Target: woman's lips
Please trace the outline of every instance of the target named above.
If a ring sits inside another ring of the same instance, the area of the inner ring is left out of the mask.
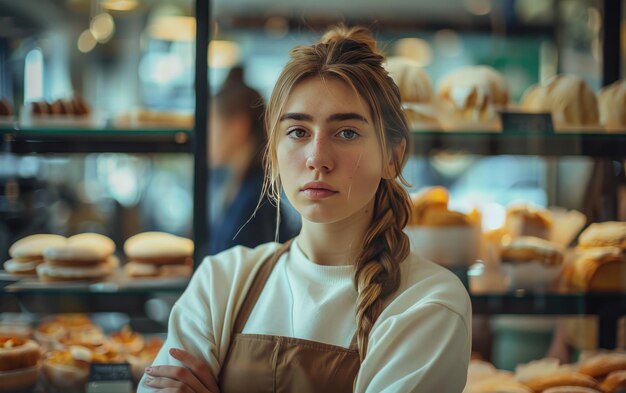
[[[310,199],[317,200],[324,199],[332,196],[336,194],[338,192],[330,190],[321,188],[307,188],[302,191],[306,197]]]
[[[314,200],[318,200],[327,198],[333,196],[339,192],[331,186],[325,183],[321,182],[312,182],[306,184],[301,190],[307,198]]]

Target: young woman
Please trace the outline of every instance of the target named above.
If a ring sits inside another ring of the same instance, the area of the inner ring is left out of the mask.
[[[409,197],[400,182],[408,135],[398,89],[382,66],[384,58],[376,52],[371,34],[363,28],[329,30],[318,44],[292,49],[290,60],[277,81],[266,114],[268,141],[266,178],[270,195],[278,199],[282,189],[303,219],[301,232],[294,240],[283,245],[269,243],[253,249],[238,247],[206,259],[196,272],[190,284],[171,312],[167,342],[140,383],[139,391],[240,392],[461,392],[465,384],[471,344],[471,308],[468,296],[460,281],[450,272],[409,252],[409,241],[402,231],[410,213]]]

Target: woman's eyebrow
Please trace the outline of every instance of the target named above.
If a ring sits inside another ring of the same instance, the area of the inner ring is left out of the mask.
[[[351,112],[347,112],[349,113],[338,113],[330,115],[327,119],[328,122],[336,121],[355,120],[361,121],[367,124],[368,123],[367,119],[363,116],[357,113]]]
[[[312,122],[314,118],[310,115],[303,113],[286,113],[280,117],[279,121],[292,120],[303,121],[307,121]]]

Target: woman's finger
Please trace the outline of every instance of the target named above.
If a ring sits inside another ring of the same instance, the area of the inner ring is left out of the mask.
[[[147,386],[154,389],[159,389],[156,391],[161,392],[165,391],[167,392],[190,393],[195,393],[193,389],[186,385],[182,382],[177,380],[165,377],[148,377],[143,381]]]
[[[147,375],[146,382],[147,385],[153,387],[153,385],[147,383],[148,380],[159,382],[159,387],[174,387],[185,386],[189,388],[188,392],[205,393],[208,391],[188,368],[176,366],[152,366],[145,369]]]
[[[202,384],[212,392],[219,393],[219,389],[214,376],[212,370],[206,361],[193,355],[186,351],[174,348],[171,348],[169,352],[174,358],[178,360],[188,368]]]

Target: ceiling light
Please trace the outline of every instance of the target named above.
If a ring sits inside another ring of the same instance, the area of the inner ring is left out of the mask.
[[[403,57],[413,60],[421,67],[429,65],[432,61],[433,56],[431,48],[428,42],[422,39],[416,38],[405,38],[397,41],[395,49],[397,55]]]
[[[97,43],[96,39],[93,36],[90,30],[88,29],[82,32],[79,37],[77,41],[77,47],[79,51],[83,53],[87,53],[94,49]]]
[[[109,13],[103,13],[95,16],[92,20],[90,24],[90,29],[91,33],[96,40],[101,43],[107,42],[112,38],[115,28],[115,24],[113,18]]]

